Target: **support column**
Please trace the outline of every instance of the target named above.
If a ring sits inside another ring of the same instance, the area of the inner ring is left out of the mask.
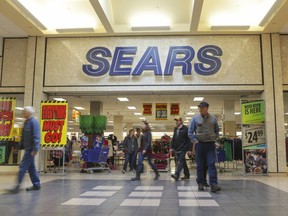
[[[121,141],[123,140],[123,116],[117,115],[118,116],[114,116],[114,121],[113,119],[114,123],[113,130],[114,134],[120,142]]]
[[[127,130],[126,131],[128,135],[130,129],[133,129],[133,123],[131,122],[127,122],[126,125]]]
[[[236,128],[235,111],[235,104],[234,100],[227,100],[225,101],[224,102],[224,113],[223,130],[223,135],[226,136],[236,136]]]
[[[90,101],[90,115],[101,115],[103,112],[103,102],[99,101]]]

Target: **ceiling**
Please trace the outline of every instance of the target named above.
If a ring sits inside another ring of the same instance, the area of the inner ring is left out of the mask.
[[[0,37],[11,37],[44,36],[50,37],[57,36],[92,36],[137,35],[186,35],[209,34],[244,34],[277,33],[288,34],[288,0],[187,0],[87,0],[0,0]]]

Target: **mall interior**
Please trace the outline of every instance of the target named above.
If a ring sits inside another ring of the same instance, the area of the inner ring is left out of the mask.
[[[144,1],[138,0],[0,0],[0,123],[0,211],[2,216],[35,215],[81,215],[86,216],[131,215],[169,215],[173,216],[204,215],[234,216],[251,215],[288,215],[288,44],[288,0],[260,0],[256,1],[240,0],[148,0]],[[198,104],[202,101],[209,103],[209,113],[216,117],[220,130],[216,145],[216,167],[221,190],[214,194],[208,186],[203,192],[198,190],[195,156],[186,154],[186,160],[190,173],[189,179],[175,181],[171,176],[175,171],[178,163],[170,149],[175,126],[175,119],[181,118],[188,129],[192,120],[199,112]],[[32,105],[35,110],[34,116],[40,124],[40,148],[35,158],[36,169],[41,181],[41,190],[26,191],[32,184],[27,171],[19,192],[12,194],[8,192],[16,185],[19,167],[24,154],[19,145],[25,121],[23,108]],[[160,178],[155,181],[153,171],[145,159],[141,181],[130,181],[135,175],[136,162],[124,170],[125,154],[123,143],[130,130],[143,127],[143,121],[149,122],[152,134],[152,160],[160,173]],[[50,118],[47,109],[54,110]]]

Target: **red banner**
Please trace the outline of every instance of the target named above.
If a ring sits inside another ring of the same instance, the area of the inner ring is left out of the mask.
[[[171,103],[170,106],[170,115],[179,115],[180,113],[180,108],[179,103]]]
[[[152,104],[150,103],[148,104],[143,104],[143,115],[152,115]]]

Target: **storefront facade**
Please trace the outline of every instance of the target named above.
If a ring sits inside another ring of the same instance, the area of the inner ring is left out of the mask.
[[[287,69],[288,62],[287,57],[288,36],[275,34],[257,35],[165,36],[113,37],[65,38],[53,38],[35,37],[11,39],[4,39],[3,48],[3,54],[0,60],[1,76],[1,85],[0,90],[2,94],[24,94],[24,105],[33,105],[36,109],[39,117],[40,102],[47,99],[50,94],[73,93],[89,93],[105,95],[112,95],[116,92],[157,93],[164,91],[170,93],[177,94],[193,92],[234,92],[259,93],[265,102],[265,109],[266,139],[268,147],[268,156],[269,172],[286,172],[286,160],[283,91],[287,91],[288,81]]]

